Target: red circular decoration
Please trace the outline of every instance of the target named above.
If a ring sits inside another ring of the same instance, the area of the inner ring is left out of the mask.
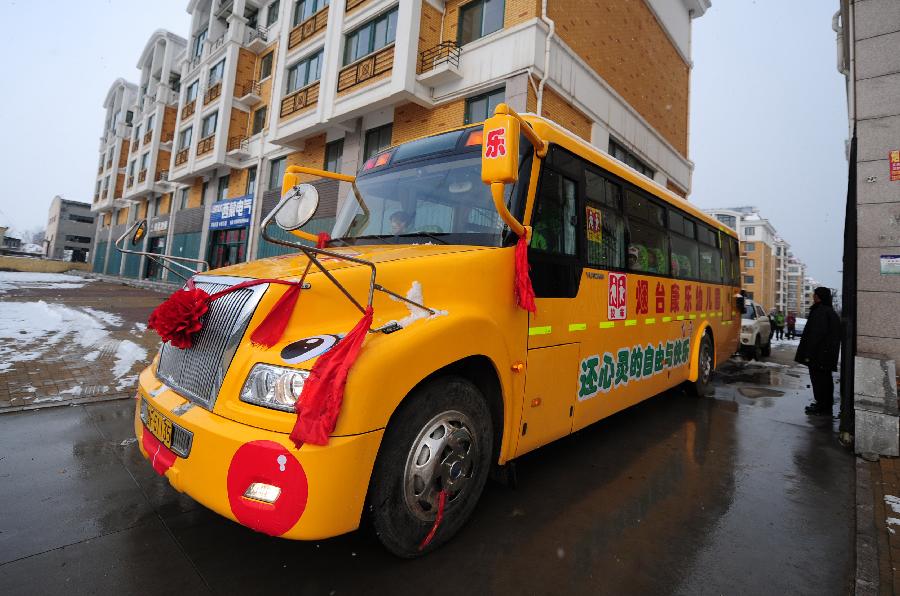
[[[285,447],[272,441],[252,441],[241,446],[232,458],[227,477],[227,492],[232,511],[240,523],[255,530],[274,536],[280,536],[292,528],[304,512],[308,497],[308,481],[302,465]],[[248,499],[243,496],[247,488],[254,482],[266,483],[281,488],[281,494],[273,505]]]

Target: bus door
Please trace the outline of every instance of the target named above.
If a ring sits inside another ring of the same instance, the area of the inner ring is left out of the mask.
[[[532,284],[535,292],[537,312],[529,316],[529,329],[525,392],[516,457],[570,433],[577,393],[577,374],[580,335],[570,326],[575,320],[581,321],[576,298],[581,284],[582,264],[579,254],[579,188],[582,178],[569,157],[568,167],[554,167],[561,152],[553,147],[545,160],[535,199],[529,255]]]

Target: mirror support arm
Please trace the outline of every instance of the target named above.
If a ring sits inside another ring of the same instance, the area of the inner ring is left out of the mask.
[[[336,180],[342,182],[352,183],[354,192],[359,200],[359,193],[355,183],[356,177],[303,166],[293,165],[286,168],[282,186],[282,197],[294,186],[299,182],[298,175],[303,174]],[[298,229],[296,230],[291,230],[290,233],[302,239],[313,242],[318,242],[318,236]],[[361,200],[360,204],[364,205]]]
[[[120,246],[123,241],[143,220],[137,220],[115,241],[114,245],[116,249],[125,254],[133,254],[147,257],[160,265],[185,281],[191,276],[195,275],[198,271],[199,267],[202,266],[204,271],[209,270],[210,266],[205,260],[196,259],[151,253],[146,251],[137,251],[124,248],[124,244]],[[188,277],[169,267],[165,265],[162,261],[181,268],[188,274]],[[198,266],[198,270],[182,264],[182,262],[192,263]]]

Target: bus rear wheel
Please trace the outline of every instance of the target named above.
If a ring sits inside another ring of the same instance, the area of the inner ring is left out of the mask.
[[[375,465],[370,485],[368,509],[372,526],[380,542],[392,553],[403,558],[413,558],[432,551],[451,538],[469,518],[482,492],[489,473],[493,444],[491,415],[485,400],[475,385],[461,377],[449,376],[436,379],[417,389],[398,410],[388,426]],[[439,512],[441,519],[436,523]]]
[[[698,353],[698,373],[697,380],[689,384],[690,392],[697,396],[705,396],[711,394],[711,377],[713,368],[714,360],[713,342],[709,334],[704,334],[700,342]]]

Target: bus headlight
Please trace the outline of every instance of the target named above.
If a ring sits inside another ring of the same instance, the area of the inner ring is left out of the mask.
[[[305,382],[309,375],[309,371],[293,369],[265,364],[256,364],[251,371],[241,391],[240,400],[249,403],[269,408],[290,412],[294,411],[296,402],[302,392]]]

